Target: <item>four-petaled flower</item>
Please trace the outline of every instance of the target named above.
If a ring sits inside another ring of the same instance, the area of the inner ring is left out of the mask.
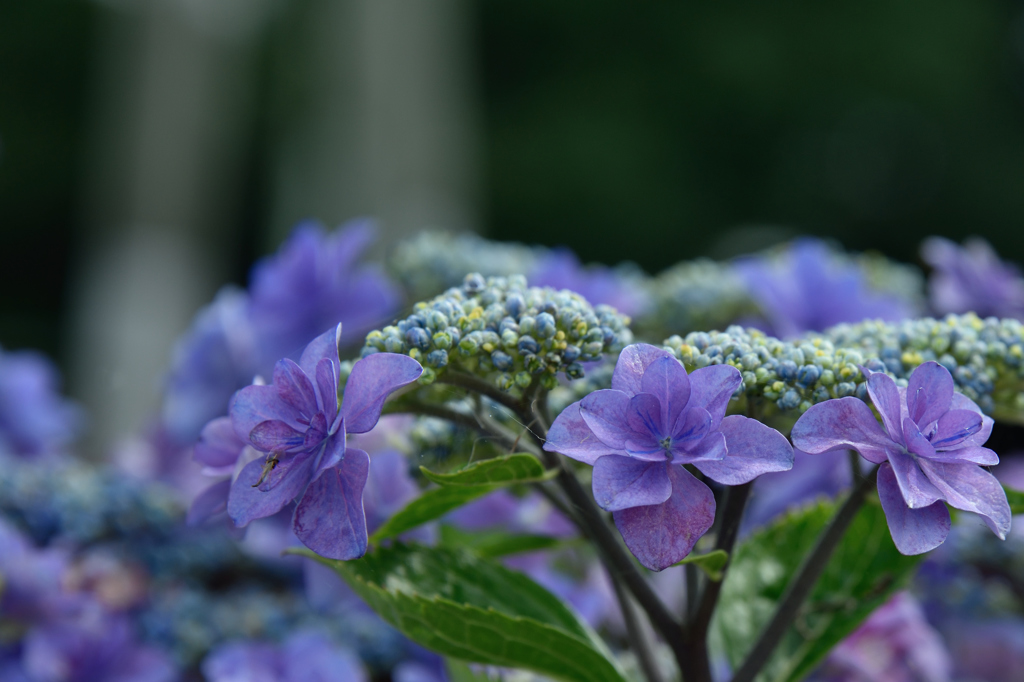
[[[386,353],[372,355],[357,362],[346,384],[340,408],[338,402],[339,375],[338,342],[342,330],[340,325],[315,339],[305,349],[298,363],[285,359],[276,363],[272,385],[252,385],[239,390],[232,399],[230,414],[235,433],[269,456],[249,462],[232,484],[227,511],[238,527],[274,514],[297,499],[292,528],[299,540],[322,556],[337,559],[355,559],[366,552],[367,532],[362,497],[368,474],[369,456],[362,450],[346,447],[346,433],[366,433],[376,425],[388,394],[416,380],[423,371],[418,362],[406,356]]]
[[[792,428],[794,447],[812,454],[853,449],[880,466],[877,479],[878,492],[894,542],[901,553],[911,555],[929,551],[944,542],[950,527],[950,516],[944,502],[958,509],[978,513],[995,534],[1004,540],[1012,521],[1006,495],[995,477],[980,467],[999,463],[996,453],[982,446],[991,434],[993,423],[968,397],[954,392],[954,382],[948,370],[934,362],[926,362],[913,371],[906,388],[898,388],[894,380],[885,374],[865,371],[869,396],[882,419],[883,429],[866,403],[852,397],[827,401],[811,407]]]
[[[762,473],[786,470],[792,467],[793,451],[786,438],[772,428],[742,416],[725,416],[728,402],[742,381],[739,370],[729,365],[714,365],[688,373],[668,351],[645,344],[635,344],[623,350],[615,367],[611,389],[596,391],[565,409],[553,424],[544,447],[594,466],[593,491],[598,505],[610,512],[629,549],[648,568],[659,571],[683,559],[714,521],[715,503],[710,489],[680,466],[689,463],[714,480],[731,485],[746,483]]]

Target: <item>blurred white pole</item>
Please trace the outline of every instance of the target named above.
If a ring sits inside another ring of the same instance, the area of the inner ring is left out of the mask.
[[[478,227],[479,139],[472,5],[468,0],[312,0],[308,5],[300,54],[294,56],[302,69],[304,103],[274,150],[271,207],[272,240],[276,244],[299,218],[316,217],[331,225],[355,216],[370,215],[380,218],[383,244],[428,226],[459,230]]]
[[[83,231],[73,295],[71,390],[91,414],[91,452],[101,455],[120,438],[139,431],[157,406],[160,381],[167,367],[174,339],[185,329],[197,308],[209,299],[224,277],[223,252],[229,247],[241,186],[243,157],[250,132],[253,73],[252,40],[258,28],[252,13],[266,6],[256,0],[146,0],[108,3],[101,22],[94,115],[84,200]]]

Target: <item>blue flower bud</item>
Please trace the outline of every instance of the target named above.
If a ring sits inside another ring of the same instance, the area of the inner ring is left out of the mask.
[[[856,391],[856,385],[851,382],[840,382],[836,387],[836,397],[845,397],[854,395]]]
[[[519,318],[525,306],[524,298],[518,294],[511,294],[505,298],[505,308],[509,315],[514,318]]]
[[[577,346],[569,344],[562,352],[562,357],[564,362],[569,363],[573,363],[579,356],[581,352],[580,348]]]
[[[528,387],[532,382],[532,377],[529,373],[525,371],[521,371],[516,374],[514,378],[515,384],[520,388],[524,389]]]
[[[819,379],[822,371],[815,365],[804,365],[798,371],[796,379],[797,384],[804,388],[811,388]]]
[[[395,336],[389,336],[384,339],[384,350],[389,353],[404,353],[406,349],[404,342],[399,338]]]
[[[432,343],[435,348],[443,350],[447,350],[451,348],[452,344],[452,339],[450,335],[442,330],[433,335],[432,339]]]
[[[505,352],[498,350],[491,353],[491,359],[495,368],[501,371],[506,371],[512,368],[514,363],[513,358]]]
[[[788,410],[797,408],[801,401],[799,393],[796,390],[788,389],[777,402],[780,409]]]
[[[431,337],[427,331],[420,327],[412,327],[406,332],[405,337],[406,343],[411,346],[423,350],[428,349],[431,345]]]
[[[485,281],[482,275],[478,273],[467,274],[464,281],[464,289],[471,293],[476,293],[481,291],[485,285]]]
[[[444,368],[449,362],[448,353],[442,350],[434,350],[427,354],[426,361],[429,366],[436,368]]]
[[[786,361],[780,362],[776,371],[780,379],[788,383],[792,383],[796,380],[798,371],[796,363],[790,360],[784,360]]]
[[[571,379],[579,379],[584,377],[585,372],[582,363],[575,362],[568,365],[565,370],[565,375]]]
[[[536,329],[536,319],[531,316],[524,316],[520,318],[519,325],[519,330],[522,335],[531,335],[535,333]]]
[[[521,355],[532,354],[537,354],[540,349],[539,345],[535,339],[527,335],[519,337],[517,349]],[[566,361],[571,361],[567,357]]]
[[[537,335],[539,338],[548,339],[554,336],[556,331],[556,326],[554,318],[550,313],[545,312],[539,314],[536,319]]]

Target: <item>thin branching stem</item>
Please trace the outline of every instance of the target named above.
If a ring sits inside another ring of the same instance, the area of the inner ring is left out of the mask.
[[[631,650],[635,653],[640,667],[648,682],[663,682],[649,639],[643,631],[641,623],[637,615],[632,599],[615,575],[610,573],[611,582],[621,609]]]
[[[520,401],[508,393],[503,391],[493,384],[487,381],[470,374],[456,370],[448,369],[437,377],[436,382],[466,389],[484,396],[514,411],[518,411],[521,405]]]
[[[752,682],[767,662],[784,635],[795,620],[801,607],[825,569],[832,554],[862,505],[877,476],[878,467],[876,465],[867,476],[860,479],[818,540],[811,553],[807,555],[796,573],[789,583],[771,619],[741,666],[734,676],[732,682]]]

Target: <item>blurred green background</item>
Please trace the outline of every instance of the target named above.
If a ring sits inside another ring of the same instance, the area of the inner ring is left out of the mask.
[[[497,0],[437,3],[444,17],[403,18],[404,9],[373,18],[352,1],[340,15],[323,2],[218,0],[228,18],[259,16],[244,36],[216,28],[183,55],[221,54],[196,66],[198,74],[233,63],[223,83],[245,82],[244,92],[208,139],[235,139],[202,186],[230,177],[231,202],[217,207],[215,226],[183,227],[213,244],[206,259],[217,264],[194,300],[207,300],[220,281],[244,282],[251,260],[273,248],[294,221],[313,213],[331,224],[357,212],[384,213],[393,239],[422,227],[445,227],[429,201],[409,200],[396,220],[380,202],[405,190],[401,182],[361,192],[362,167],[372,176],[382,154],[354,152],[344,173],[332,177],[302,155],[318,148],[317,131],[376,125],[366,115],[320,115],[328,89],[336,88],[342,113],[361,97],[372,99],[387,71],[392,43],[412,50],[416,62],[430,62],[430,48],[417,53],[415,30],[447,21],[435,42],[457,45],[427,77],[418,71],[400,94],[437,77],[424,101],[447,97],[435,113],[442,142],[424,148],[423,174],[446,167],[449,142],[466,129],[457,179],[465,209],[450,227],[476,229],[493,238],[570,246],[587,261],[633,260],[650,272],[703,253],[724,258],[800,232],[834,237],[851,249],[874,249],[911,262],[924,235],[985,236],[1007,259],[1024,262],[1024,3],[968,0],[838,3],[641,3]],[[161,69],[146,71],[147,40],[161,46],[155,25],[132,0],[2,0],[0,8],[0,343],[9,348],[38,347],[66,361],[74,341],[74,309],[94,244],[123,234],[105,224],[151,218],[98,208],[96,195],[120,197],[125,184],[96,178],[131,177],[133,165],[111,176],[104,155],[133,124],[124,92],[146,92]],[[378,59],[383,71],[325,82],[317,70],[325,45],[335,46],[335,61]],[[349,202],[302,206],[303,167]],[[333,39],[314,36],[326,24],[340,27]],[[153,0],[194,11],[191,0]],[[339,160],[349,147],[325,144]],[[396,112],[423,108],[394,100]],[[444,79],[453,67],[460,75],[456,86]],[[396,38],[386,27],[410,22]],[[400,138],[402,154],[419,143]],[[197,108],[225,106],[208,97]],[[375,192],[377,205],[357,197]]]

